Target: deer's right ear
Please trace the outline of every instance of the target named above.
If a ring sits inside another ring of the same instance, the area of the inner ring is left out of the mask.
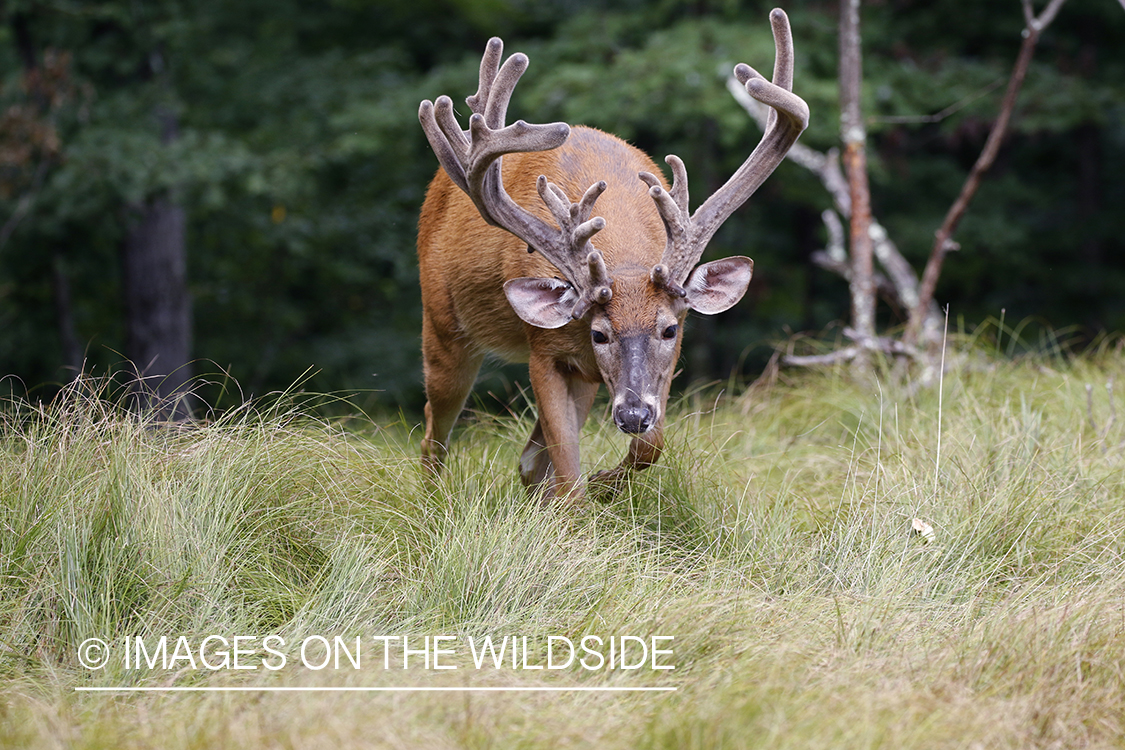
[[[549,329],[559,328],[572,321],[572,312],[581,297],[571,285],[559,279],[524,277],[509,280],[504,285],[504,290],[508,300],[513,309],[522,320],[537,327]]]

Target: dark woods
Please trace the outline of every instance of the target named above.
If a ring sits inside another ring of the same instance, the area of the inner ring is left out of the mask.
[[[222,403],[227,372],[244,395],[284,389],[314,370],[308,389],[362,393],[359,400],[416,408],[420,405],[419,298],[413,242],[418,209],[436,163],[415,118],[419,101],[445,91],[471,90],[484,40],[497,33],[534,60],[512,117],[593,125],[628,139],[651,154],[682,154],[704,196],[736,168],[761,131],[725,90],[725,76],[736,61],[769,69],[773,48],[763,3],[553,1],[445,2],[224,2],[80,3],[10,0],[0,5],[0,364],[5,389],[47,398],[77,372],[141,374],[158,398],[201,375],[200,399]],[[1125,9],[1112,0],[1069,0],[1039,40],[1002,146],[956,231],[960,250],[946,257],[934,298],[968,327],[1002,314],[1035,347],[1039,328],[1066,329],[1077,343],[1125,326],[1125,136]],[[883,1],[862,4],[862,100],[872,212],[917,272],[924,266],[945,215],[986,142],[1020,45],[1024,19],[1017,3]],[[850,315],[847,284],[809,259],[832,242],[819,216],[833,201],[815,175],[788,161],[714,239],[705,260],[741,253],[755,258],[755,277],[745,301],[719,319],[692,318],[680,382],[755,373],[789,331],[823,330]],[[797,79],[813,117],[800,142],[824,153],[840,144],[836,3],[806,3],[787,8],[797,42]],[[904,326],[908,311],[880,303],[876,327]]]

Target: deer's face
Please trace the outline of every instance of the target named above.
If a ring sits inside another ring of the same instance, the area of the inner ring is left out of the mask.
[[[682,338],[682,323],[689,309],[708,315],[729,309],[743,296],[751,279],[753,262],[748,258],[738,256],[699,265],[690,274],[679,297],[655,282],[651,270],[639,267],[613,269],[612,296],[606,304],[591,306],[583,318],[589,322],[590,340],[600,373],[612,396],[614,422],[626,434],[645,434],[661,421]],[[572,314],[580,296],[569,283],[557,279],[532,277],[509,280],[503,287],[515,312],[528,323],[543,328],[558,328],[574,322]]]
[[[635,274],[619,273],[615,276],[613,297],[607,305],[595,308],[589,319],[591,343],[599,370],[611,396],[613,421],[626,434],[645,434],[660,422],[665,410],[668,391],[678,358],[682,339],[682,325],[689,305],[653,285],[646,270]]]

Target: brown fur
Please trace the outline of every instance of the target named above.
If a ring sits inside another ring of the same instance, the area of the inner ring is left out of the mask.
[[[651,465],[661,454],[668,393],[682,341],[682,323],[689,308],[710,316],[731,308],[745,293],[754,269],[751,258],[737,256],[697,265],[712,234],[771,173],[808,124],[808,105],[792,92],[793,40],[785,12],[775,8],[770,15],[776,50],[774,81],[767,81],[745,65],[735,66],[734,75],[750,95],[776,111],[761,141],[733,177],[691,214],[687,210],[686,168],[677,156],[667,158],[676,176],[672,194],[649,157],[617,138],[589,128],[569,128],[564,124],[503,126],[508,98],[529,60],[518,52],[501,65],[503,43],[492,37],[482,59],[478,92],[466,100],[473,112],[468,140],[460,131],[448,96],[420,103],[419,120],[440,161],[473,198],[464,195],[443,171],[433,179],[421,214],[418,246],[423,302],[423,349],[427,396],[423,460],[436,476],[442,465],[451,431],[486,353],[526,362],[540,415],[519,461],[524,483],[549,495],[575,498],[582,494],[578,438],[601,382],[612,392],[614,423],[633,437],[626,457],[616,468],[593,476],[594,481],[614,485],[630,472]],[[567,279],[539,253],[529,253],[517,236],[490,226],[478,215],[474,199],[483,211],[567,267]],[[569,211],[556,193],[543,193],[551,211],[540,202],[536,182],[541,174],[573,202]],[[503,186],[495,183],[495,154],[517,148],[500,162]],[[546,222],[531,221],[510,206],[507,196]]]
[[[590,185],[602,179],[609,185],[593,210],[607,222],[592,242],[602,253],[613,284],[613,297],[606,307],[558,329],[539,329],[519,319],[502,291],[505,281],[521,277],[562,277],[561,273],[539,253],[528,253],[526,244],[505,230],[487,225],[470,200],[441,169],[430,184],[419,221],[418,250],[423,306],[423,354],[427,397],[423,459],[435,474],[441,468],[453,423],[463,407],[484,356],[490,352],[511,361],[528,362],[540,416],[521,461],[521,475],[528,486],[541,486],[550,494],[581,495],[578,435],[603,376],[591,344],[591,317],[605,316],[616,335],[647,332],[668,319],[682,321],[684,311],[674,308],[668,295],[652,285],[648,273],[661,259],[666,240],[664,227],[646,186],[636,175],[643,170],[660,176],[660,171],[648,156],[616,137],[591,128],[575,127],[562,147],[544,152],[508,154],[502,162],[504,188],[517,203],[554,225],[536,190],[536,178],[542,173],[576,201]],[[631,469],[642,468],[657,460],[662,446],[663,413],[657,426],[646,435],[634,437],[627,457],[617,469],[599,475],[601,480],[615,484]],[[661,380],[661,410],[666,402],[671,372]]]

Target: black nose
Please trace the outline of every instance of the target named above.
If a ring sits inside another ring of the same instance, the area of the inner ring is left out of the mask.
[[[622,432],[629,434],[641,434],[647,432],[653,425],[653,412],[647,405],[641,404],[630,405],[623,404],[614,409],[614,418],[617,425]]]

